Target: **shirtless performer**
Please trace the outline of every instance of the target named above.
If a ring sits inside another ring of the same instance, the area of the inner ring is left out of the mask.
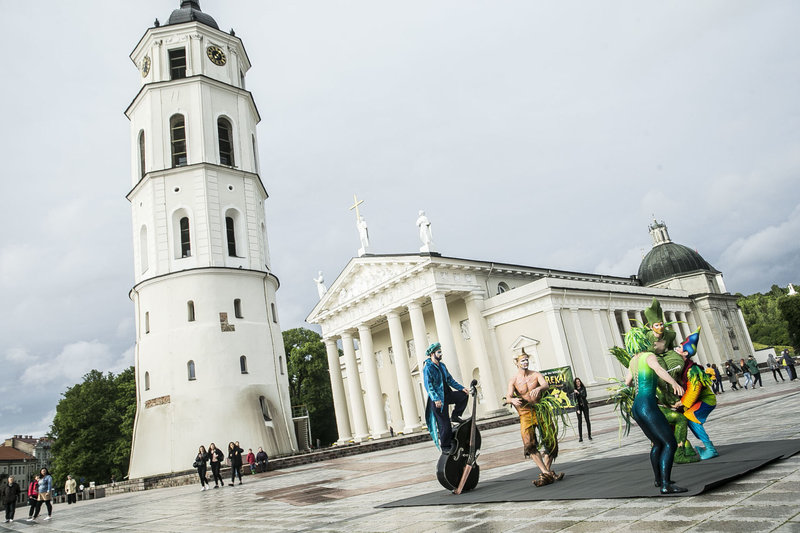
[[[528,355],[523,350],[522,354],[513,359],[519,371],[509,382],[506,398],[516,409],[520,416],[520,427],[525,457],[530,456],[541,471],[539,478],[532,483],[538,487],[550,484],[557,480],[561,480],[564,476],[563,472],[558,474],[551,470],[552,463],[558,455],[558,444],[556,438],[556,430],[549,432],[552,436],[550,447],[546,438],[542,438],[545,455],[540,454],[536,431],[539,424],[534,407],[539,401],[543,392],[549,388],[549,384],[541,373],[529,369],[529,362]],[[539,427],[539,432],[543,437],[545,428]]]

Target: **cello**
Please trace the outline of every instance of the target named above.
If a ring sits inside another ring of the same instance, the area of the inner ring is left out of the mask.
[[[479,466],[476,461],[480,451],[481,437],[476,422],[477,380],[473,379],[470,385],[470,393],[473,398],[471,419],[457,425],[453,432],[453,444],[450,453],[441,455],[437,464],[437,479],[443,487],[457,494],[474,489],[479,479]]]

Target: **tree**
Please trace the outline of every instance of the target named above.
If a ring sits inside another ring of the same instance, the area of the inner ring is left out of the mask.
[[[319,439],[323,445],[329,445],[338,439],[330,382],[326,349],[319,334],[306,328],[295,328],[283,332],[284,347],[287,355],[287,364],[291,403],[295,406],[303,405],[308,409],[311,427],[312,439]]]
[[[800,348],[800,295],[782,297],[778,303],[781,314],[786,323],[790,340],[796,354]]]
[[[58,483],[63,483],[67,475],[101,483],[107,482],[112,474],[119,479],[127,475],[136,405],[134,368],[130,367],[116,376],[109,372],[106,376],[98,370],[92,370],[84,376],[84,381],[67,389],[58,404],[49,436],[54,440],[52,447],[53,463],[53,475]]]
[[[763,294],[759,293],[740,297],[737,302],[741,310],[751,336],[751,340],[755,343],[767,346],[785,346],[789,344],[789,336],[787,324],[778,307],[778,302],[785,294],[784,290],[774,284],[768,293]]]

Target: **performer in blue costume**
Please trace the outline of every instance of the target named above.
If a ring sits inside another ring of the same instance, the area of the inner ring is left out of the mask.
[[[443,356],[440,343],[435,343],[430,345],[426,351],[428,358],[424,363],[423,368],[424,383],[428,396],[426,408],[426,420],[431,437],[444,454],[449,453],[452,443],[453,435],[449,410],[449,405],[455,405],[452,415],[452,420],[458,423],[462,422],[460,417],[466,408],[469,396],[469,392],[452,377],[445,365],[441,361]]]
[[[687,489],[677,486],[670,479],[677,443],[672,429],[657,405],[656,392],[659,378],[671,386],[675,394],[680,397],[685,391],[659,363],[656,354],[652,353],[652,342],[648,339],[647,328],[632,328],[625,336],[626,350],[634,355],[630,362],[625,382],[629,386],[634,383],[635,397],[632,408],[632,415],[644,433],[652,443],[650,458],[655,478],[655,486],[659,487],[662,494],[686,492]]]

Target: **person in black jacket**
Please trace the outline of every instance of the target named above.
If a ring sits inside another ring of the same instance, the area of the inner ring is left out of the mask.
[[[578,423],[579,442],[583,442],[582,431],[582,419],[585,415],[588,439],[592,441],[591,430],[591,425],[589,415],[589,406],[587,398],[587,392],[586,388],[580,379],[576,377],[573,383],[574,388],[573,395]]]
[[[240,486],[242,483],[242,477],[241,473],[242,465],[242,454],[244,450],[240,448],[238,442],[229,442],[228,456],[231,466],[231,481],[230,486],[233,486],[238,474],[239,484]]]
[[[206,477],[207,469],[207,463],[209,456],[204,446],[200,444],[198,452],[193,465],[196,468],[201,481],[201,491],[204,491],[208,489],[208,481]]]
[[[268,456],[262,447],[259,447],[256,456],[257,471],[261,472],[267,472]]]
[[[221,464],[224,459],[224,453],[216,447],[213,441],[209,446],[208,453],[211,466],[212,475],[215,482],[215,488],[223,487],[225,486],[224,481],[220,473]]]
[[[13,522],[15,513],[16,501],[18,498],[21,491],[18,483],[14,481],[14,477],[9,475],[7,482],[2,484],[0,488],[0,498],[5,508],[5,523]]]

